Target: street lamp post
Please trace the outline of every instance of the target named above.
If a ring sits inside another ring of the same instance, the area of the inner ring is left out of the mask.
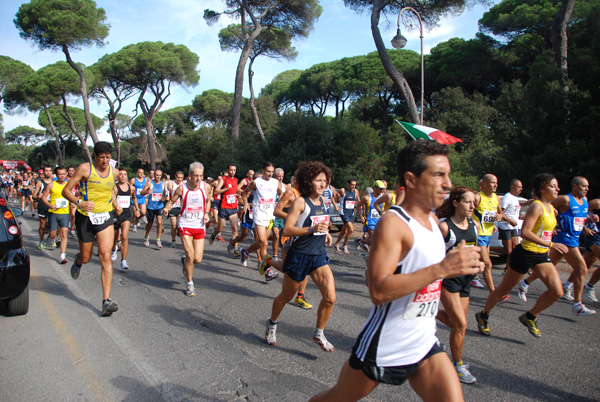
[[[420,120],[420,124],[423,124],[424,96],[424,64],[423,41],[423,25],[422,20],[420,15],[414,8],[410,7],[403,7],[398,16],[397,29],[397,33],[394,37],[391,42],[392,46],[397,49],[401,49],[406,46],[407,40],[401,33],[400,28],[401,17],[404,11],[410,11],[414,13],[417,17],[419,22],[420,34],[421,56],[421,101]]]
[[[63,165],[65,162],[64,163],[65,155],[65,144],[62,142],[60,142],[59,145],[59,154],[60,152],[59,164]]]

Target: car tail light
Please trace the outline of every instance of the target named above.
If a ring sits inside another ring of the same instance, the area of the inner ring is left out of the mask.
[[[18,226],[14,225],[12,225],[8,227],[8,232],[13,235],[17,235],[19,232]]]
[[[10,220],[14,218],[14,215],[9,211],[5,211],[3,215],[6,220]]]
[[[0,198],[0,205],[2,206],[6,206],[7,204],[6,200],[2,198]]]

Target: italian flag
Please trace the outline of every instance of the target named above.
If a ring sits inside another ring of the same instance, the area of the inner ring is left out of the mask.
[[[448,145],[458,142],[462,142],[462,140],[435,128],[405,122],[397,121],[407,132],[414,140],[419,139],[434,140],[440,143]]]

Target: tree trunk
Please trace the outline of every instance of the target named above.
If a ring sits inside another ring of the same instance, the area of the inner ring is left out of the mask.
[[[562,0],[560,9],[553,22],[552,39],[552,45],[555,61],[561,72],[561,83],[564,93],[568,94],[569,90],[568,77],[567,56],[568,52],[568,45],[567,26],[575,4],[575,0]]]
[[[68,122],[73,133],[77,136],[81,143],[84,151],[89,162],[92,162],[92,158],[86,143],[86,139],[82,135],[76,127],[72,118],[68,112],[66,100],[64,95],[62,96],[63,102],[63,114],[64,112],[63,118]]]
[[[150,165],[151,170],[156,170],[156,143],[155,145],[156,138],[153,129],[152,120],[154,116],[153,114],[146,117],[146,127],[148,142],[148,150]]]
[[[253,87],[253,72],[252,67],[255,59],[250,57],[250,61],[248,71],[249,82],[250,96],[250,107],[257,130],[263,142],[267,143],[264,133],[261,126],[260,121],[255,105],[255,99]]]
[[[67,47],[63,45],[62,49],[67,59],[67,63],[76,71],[80,78],[81,92],[82,97],[84,106],[84,112],[86,120],[87,126],[87,130],[91,136],[94,144],[96,144],[99,140],[96,133],[91,116],[88,96],[87,91],[87,86],[84,75],[83,71],[71,58],[69,51]]]
[[[115,111],[115,103],[109,97],[103,89],[102,93],[106,99],[109,105],[109,110],[108,115],[110,132],[114,143],[117,156],[117,160],[120,164],[120,145],[119,136],[116,127],[116,121],[118,113],[120,107]]]
[[[55,142],[54,143],[56,150],[56,155],[61,155],[60,150],[60,137],[53,123],[53,121],[48,109],[47,105],[44,105],[44,110],[49,121],[49,125],[52,132],[55,138]],[[64,163],[64,159],[61,160],[61,157],[59,156],[57,161],[59,165],[63,165]]]
[[[419,115],[413,94],[404,75],[398,70],[394,66],[388,54],[380,33],[378,26],[380,18],[380,11],[390,2],[383,0],[374,1],[371,17],[371,28],[376,47],[384,68],[389,77],[390,77],[400,92],[407,105],[410,118],[413,123],[420,124],[420,120]]]

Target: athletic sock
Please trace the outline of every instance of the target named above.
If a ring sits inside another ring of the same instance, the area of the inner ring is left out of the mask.
[[[535,321],[537,317],[530,313],[531,312],[526,312],[526,317],[530,320]]]
[[[460,361],[454,361],[455,368],[456,367],[463,365],[463,361],[462,360]]]
[[[587,289],[594,289],[594,285],[591,285],[589,282],[585,285]]]
[[[323,329],[315,328],[315,329],[313,333],[313,337],[315,338],[319,338],[323,336]]]
[[[304,292],[298,292],[297,297],[299,299],[303,299],[304,295]]]
[[[188,280],[187,285],[193,285],[193,281],[189,281]]]
[[[278,321],[273,321],[270,317],[268,320],[268,324],[269,326],[273,326],[277,325]]]
[[[527,286],[529,286],[529,284],[527,280],[528,279],[523,279],[523,283]]]

